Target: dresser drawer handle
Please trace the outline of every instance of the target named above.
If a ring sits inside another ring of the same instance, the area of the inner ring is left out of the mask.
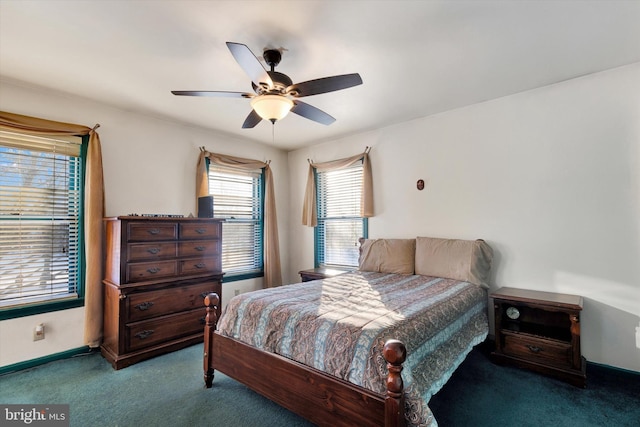
[[[141,340],[145,339],[152,335],[154,332],[154,330],[144,330],[140,332],[134,335],[138,338]]]
[[[540,353],[538,352],[542,351],[542,348],[535,346],[531,345],[527,345],[527,347],[531,352],[536,353]]]
[[[145,311],[151,308],[154,304],[155,303],[150,301],[148,302],[144,302],[137,305],[134,307],[141,311]]]
[[[149,228],[148,233],[152,235],[156,235],[160,233],[160,229],[154,228],[156,229],[150,229]]]
[[[205,292],[201,293],[201,297],[204,299],[209,293],[214,292],[212,291],[208,291],[210,292]]]
[[[154,254],[154,255],[159,253],[160,251],[160,249],[158,248],[149,248],[147,251],[152,254]]]
[[[201,317],[199,320],[200,324],[205,325],[203,324],[207,324],[206,323],[205,317]]]
[[[193,266],[199,269],[206,267],[206,264],[201,262],[196,264]]]
[[[206,233],[207,229],[205,228],[199,228],[195,230],[197,234],[202,234]]]
[[[200,251],[204,251],[206,248],[206,246],[197,246],[196,245],[195,250]]]
[[[156,267],[151,268],[147,269],[147,273],[148,272],[152,274],[158,273],[161,269]]]

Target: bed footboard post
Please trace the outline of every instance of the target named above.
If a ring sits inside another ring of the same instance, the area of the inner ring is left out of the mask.
[[[387,388],[385,400],[385,427],[405,427],[405,422],[404,397],[403,382],[401,375],[403,369],[402,365],[406,359],[406,348],[404,344],[397,340],[389,340],[384,344],[383,355],[387,363],[389,373],[387,379],[386,386]]]
[[[204,379],[206,388],[211,388],[214,376],[214,370],[212,353],[213,335],[216,329],[217,321],[217,307],[220,302],[219,296],[215,293],[209,293],[204,299],[204,303],[206,307],[206,312],[204,332],[204,355],[203,359]]]

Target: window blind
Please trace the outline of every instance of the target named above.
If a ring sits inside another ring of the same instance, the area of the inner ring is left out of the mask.
[[[261,272],[263,268],[262,246],[263,242],[263,211],[262,170],[246,171],[210,164],[209,171],[209,191],[214,200],[214,217],[227,220],[223,223],[222,256],[222,269],[227,274],[239,274]]]
[[[82,187],[81,137],[50,138],[0,131],[0,272],[0,307],[70,297],[77,297],[80,284],[80,246]]]
[[[320,266],[339,267],[354,267],[358,265],[358,238],[366,236],[366,219],[360,216],[360,205],[362,190],[362,180],[363,170],[362,161],[349,167],[332,171],[316,172],[317,188],[318,224],[316,228],[316,264]]]

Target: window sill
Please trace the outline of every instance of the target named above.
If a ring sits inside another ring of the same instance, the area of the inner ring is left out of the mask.
[[[64,310],[84,306],[84,298],[74,298],[72,299],[68,299],[52,302],[35,303],[27,305],[17,305],[4,308],[0,308],[0,321],[10,319],[24,317],[39,314]]]
[[[223,283],[230,282],[245,280],[249,279],[256,278],[264,277],[264,271],[258,271],[260,272],[242,273],[226,273],[223,277]]]

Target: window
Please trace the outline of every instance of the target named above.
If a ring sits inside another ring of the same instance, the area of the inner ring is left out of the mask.
[[[324,266],[329,267],[345,268],[358,267],[358,241],[360,237],[367,237],[367,218],[360,217],[360,207],[362,188],[363,165],[361,161],[353,165],[342,169],[316,173],[317,203],[318,218],[315,230],[315,242],[316,248],[315,261],[316,267]]]
[[[213,164],[209,164],[209,191],[214,200],[214,217],[219,218],[224,218],[222,246],[222,268],[225,275],[225,280],[233,279],[237,280],[252,277],[263,276],[263,169],[245,171]]]
[[[47,303],[72,300],[80,306],[83,293],[82,242],[82,206],[85,141],[82,137],[44,137],[0,131],[0,272],[0,308],[19,308],[31,303]],[[50,310],[56,309],[49,305]]]

